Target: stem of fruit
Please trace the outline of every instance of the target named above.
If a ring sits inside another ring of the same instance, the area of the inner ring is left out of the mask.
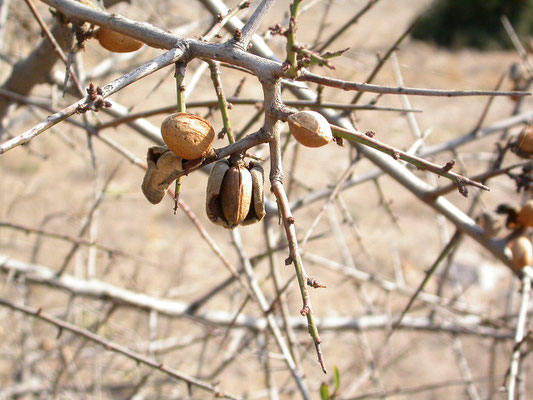
[[[296,41],[297,17],[301,0],[294,0],[290,8],[290,14],[289,27],[286,34],[287,36],[287,43],[286,48],[287,54],[288,72],[289,76],[294,77],[298,76],[297,50]]]
[[[185,77],[186,63],[182,62],[176,62],[175,65],[175,75],[177,94],[177,112],[186,112],[185,89],[183,82]],[[174,200],[174,206],[173,211],[175,215],[180,205],[179,198],[181,191],[183,176],[179,176],[175,183]]]
[[[313,339],[315,346],[319,363],[324,373],[327,373],[321,348],[321,341],[313,314],[307,284],[308,280],[298,248],[298,243],[296,237],[296,232],[294,224],[295,221],[290,210],[288,200],[283,185],[280,181],[276,181],[272,186],[272,190],[277,199],[281,212],[282,219],[288,241],[290,255],[285,263],[292,263],[294,266],[303,302],[303,306],[300,313],[307,318],[308,324],[308,329],[309,333]]]
[[[219,65],[219,63],[214,61],[208,61],[209,66],[211,73],[211,78],[214,85],[223,123],[224,131],[227,135],[229,143],[232,144],[235,142],[229,118],[228,109],[228,103],[224,95],[222,84],[220,76],[221,76]]]

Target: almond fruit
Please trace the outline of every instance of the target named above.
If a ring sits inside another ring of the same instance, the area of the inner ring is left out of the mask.
[[[288,117],[288,122],[291,134],[293,135],[298,142],[307,147],[320,147],[329,143],[333,138],[332,132],[328,121],[320,113],[313,111],[300,111]]]
[[[215,133],[210,123],[202,117],[188,113],[177,113],[169,116],[162,122],[161,129],[161,133],[164,141],[170,150],[175,153],[178,157],[189,160],[205,157],[211,148],[215,137]]]

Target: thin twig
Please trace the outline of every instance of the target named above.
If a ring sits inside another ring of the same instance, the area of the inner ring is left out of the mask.
[[[46,230],[34,228],[29,226],[14,223],[10,222],[0,221],[0,227],[8,228],[18,230],[28,234],[31,233],[41,236],[48,237],[84,246],[93,246],[107,253],[112,256],[119,256],[137,260],[147,264],[160,267],[162,263],[152,261],[143,257],[119,249],[113,248],[101,243],[59,233],[51,232]]]
[[[249,7],[250,5],[250,0],[242,0],[237,6],[230,10],[218,21],[211,28],[208,32],[201,37],[202,40],[207,41],[211,40],[214,37],[222,30],[227,22],[232,18],[240,11]]]
[[[388,334],[386,340],[387,344],[390,340],[395,331],[401,323],[403,319],[418,296],[423,290],[425,286],[429,281],[432,276],[441,263],[448,254],[455,246],[460,236],[460,233],[456,232],[456,234],[451,238],[447,244],[443,249],[433,264],[430,268],[426,273],[426,275],[411,298],[410,298],[408,303],[403,310],[399,318],[395,321],[391,330]]]
[[[311,398],[306,384],[299,370],[297,370],[294,360],[282,336],[279,326],[272,313],[267,313],[270,307],[260,288],[258,283],[254,275],[249,259],[244,252],[240,235],[238,229],[233,229],[231,232],[232,241],[238,253],[246,273],[251,290],[261,309],[265,315],[267,323],[282,353],[286,363],[290,370],[295,380],[302,395],[307,400]],[[232,319],[232,324],[237,322]]]
[[[299,81],[310,82],[325,86],[341,89],[347,91],[358,91],[385,94],[411,95],[424,96],[447,97],[482,96],[530,96],[531,92],[520,91],[462,90],[443,90],[419,88],[397,87],[376,85],[346,81],[339,79],[321,76],[310,72],[306,70],[302,70],[301,74],[295,79]]]
[[[455,380],[450,380],[410,387],[406,387],[394,389],[384,392],[381,391],[369,393],[365,393],[352,397],[345,398],[341,396],[341,400],[358,400],[378,398],[386,398],[394,396],[414,394],[442,389],[447,387],[460,386],[464,386],[465,382],[461,379],[457,379]],[[491,377],[485,377],[481,378],[472,378],[472,382],[482,382],[489,381]]]
[[[309,332],[314,341],[318,359],[324,373],[327,373],[322,354],[321,345],[321,340],[315,323],[309,296],[307,286],[307,276],[303,268],[301,256],[298,249],[298,245],[294,223],[294,219],[288,205],[289,203],[284,190],[282,183],[278,181],[272,185],[272,191],[276,197],[279,205],[283,223],[288,241],[290,253],[290,261],[294,264],[303,302],[303,306],[300,313],[307,318],[309,328]]]
[[[327,108],[343,110],[369,110],[399,112],[415,112],[419,113],[423,111],[418,109],[404,108],[387,107],[372,105],[357,105],[327,102],[305,101],[297,100],[284,100],[283,103],[287,106],[293,107],[314,109],[323,108]],[[174,105],[152,109],[136,113],[132,113],[126,116],[102,123],[96,126],[100,130],[118,126],[129,121],[161,114],[167,114],[175,109]],[[259,98],[255,99],[251,99],[234,97],[229,97],[225,100],[232,105],[242,105],[263,106],[264,100]],[[215,107],[220,104],[218,99],[216,100],[204,100],[188,102],[186,108]]]
[[[531,77],[533,77],[533,67],[529,61],[528,55],[520,41],[514,29],[507,16],[503,15],[500,18],[503,25],[512,42],[520,57],[524,65],[527,69]]]
[[[523,273],[522,278],[522,299],[516,327],[516,331],[514,341],[514,348],[509,369],[508,392],[508,400],[514,400],[517,386],[517,382],[521,353],[521,344],[525,335],[526,327],[526,321],[529,303],[529,299],[531,294],[531,267],[529,266],[523,270],[529,269],[529,273]]]
[[[373,134],[369,135],[353,130],[351,131],[335,125],[331,125],[334,136],[339,137],[368,146],[387,154],[396,159],[400,159],[412,164],[420,169],[427,170],[452,180],[457,186],[461,194],[465,195],[464,190],[464,185],[471,185],[486,190],[490,189],[486,186],[473,180],[451,171],[454,164],[452,160],[444,166],[440,166],[416,156],[408,154],[408,153],[385,144],[373,138]]]

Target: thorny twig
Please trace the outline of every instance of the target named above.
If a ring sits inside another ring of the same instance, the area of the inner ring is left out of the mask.
[[[486,190],[490,190],[485,185],[451,171],[455,163],[454,159],[450,161],[443,167],[433,163],[388,145],[384,144],[373,138],[375,132],[368,132],[364,134],[360,132],[352,131],[338,126],[332,125],[332,129],[335,136],[352,141],[363,144],[388,154],[396,160],[400,159],[408,162],[416,166],[417,168],[430,171],[438,175],[446,177],[451,180],[457,185],[459,192],[466,197],[466,184],[471,185]]]

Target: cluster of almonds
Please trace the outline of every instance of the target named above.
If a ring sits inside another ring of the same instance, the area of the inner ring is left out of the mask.
[[[513,261],[516,271],[521,271],[524,267],[533,265],[533,245],[529,237],[528,230],[533,227],[533,200],[530,200],[519,210],[504,204],[500,205],[496,211],[497,213],[507,215],[505,226],[509,229],[513,229],[507,248]],[[491,214],[485,212],[477,220],[478,224],[484,229],[486,238],[491,238],[497,235],[503,224]]]
[[[246,163],[241,158],[236,161],[220,160],[213,167],[208,179],[206,198],[206,211],[209,218],[214,223],[231,229],[239,225],[248,225],[259,221],[265,216],[264,197],[264,175],[262,167],[258,163],[252,162]],[[166,118],[163,122],[161,128],[162,137],[167,147],[155,146],[148,149],[147,158],[147,170],[141,186],[144,195],[151,203],[156,204],[162,200],[169,186],[168,177],[183,169],[183,160],[200,159],[207,156],[214,140],[215,133],[210,123],[206,120],[196,115],[188,113],[176,113]]]
[[[257,163],[253,162],[245,163],[242,159],[231,164],[226,160],[220,160],[212,167],[208,180],[206,198],[206,212],[209,219],[214,223],[230,229],[240,225],[248,225],[259,221],[265,216],[264,195],[263,189],[264,183],[264,175],[263,168]]]
[[[214,164],[208,179],[206,194],[206,212],[209,219],[214,223],[230,229],[240,225],[248,225],[259,221],[265,216],[264,195],[264,171],[260,164],[252,161],[246,163],[240,154],[227,160],[221,160]],[[169,116],[162,122],[161,133],[166,146],[155,146],[148,149],[147,156],[147,169],[141,187],[144,195],[151,203],[156,204],[162,200],[170,184],[169,178],[182,170],[184,160],[194,160],[206,157],[210,151],[215,137],[215,133],[210,123],[202,117],[188,113],[176,113]],[[329,124],[323,116],[314,111],[303,111],[291,115],[288,119],[290,130],[294,137],[302,144],[309,147],[320,147],[330,142],[333,138]]]

